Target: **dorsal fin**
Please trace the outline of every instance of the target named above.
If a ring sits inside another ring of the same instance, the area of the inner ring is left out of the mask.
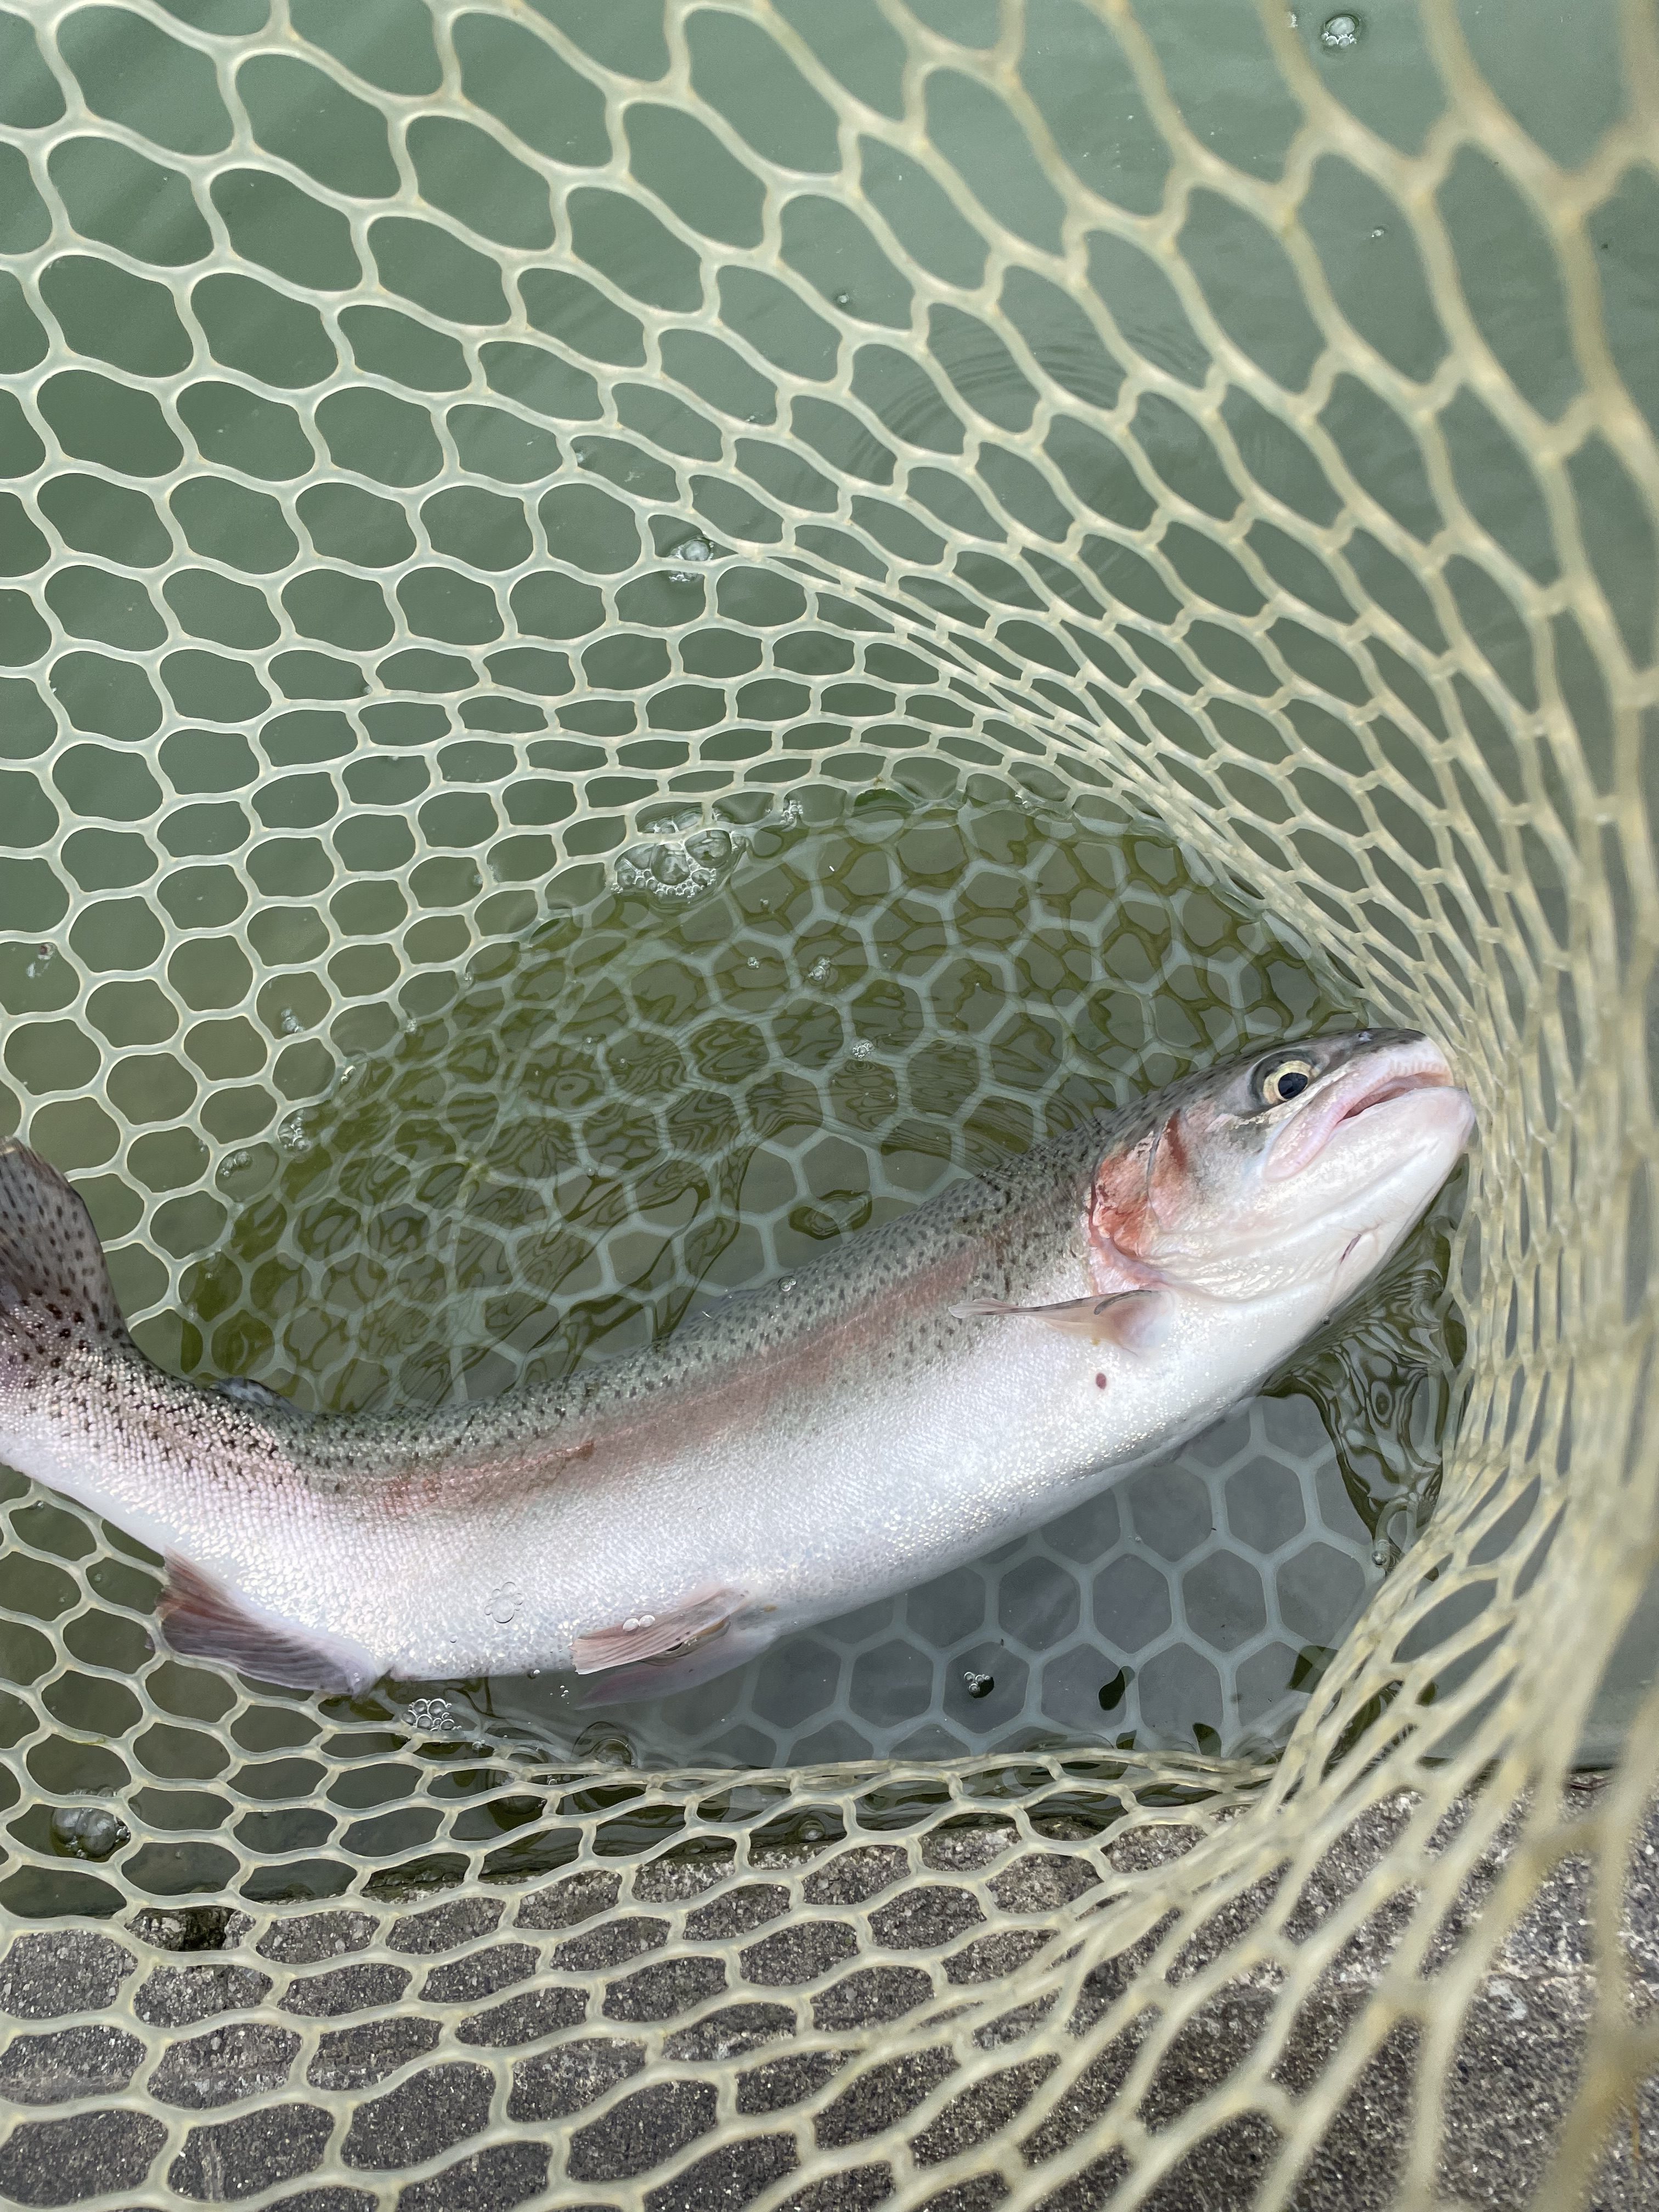
[[[33,1358],[58,1358],[70,1348],[125,1342],[125,1333],[100,1242],[83,1203],[56,1169],[15,1139],[0,1143],[0,1322],[14,1352],[25,1350]]]

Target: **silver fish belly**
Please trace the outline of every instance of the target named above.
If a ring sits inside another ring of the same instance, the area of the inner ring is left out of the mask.
[[[85,1210],[58,1174],[21,1145],[0,1147],[0,1455],[155,1546],[169,1565],[164,1629],[176,1648],[218,1657],[264,1680],[333,1686],[567,1667],[646,1690],[733,1665],[785,1632],[927,1579],[1079,1499],[1116,1472],[1195,1431],[1245,1394],[1373,1271],[1445,1179],[1473,1121],[1438,1048],[1405,1032],[1315,1040],[1184,1084],[1041,1146],[1003,1170],[952,1184],[901,1220],[849,1239],[794,1275],[731,1297],[661,1344],[542,1390],[413,1416],[307,1417],[253,1389],[201,1389],[155,1369],[127,1339]]]

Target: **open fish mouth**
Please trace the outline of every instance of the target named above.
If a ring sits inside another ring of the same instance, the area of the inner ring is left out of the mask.
[[[1376,1084],[1345,1099],[1334,1126],[1355,1118],[1377,1106],[1423,1089],[1449,1086],[1452,1079],[1449,1069],[1425,1070],[1407,1075],[1401,1075]]]
[[[1279,1181],[1304,1170],[1324,1150],[1340,1128],[1386,1105],[1431,1091],[1447,1091],[1463,1099],[1444,1054],[1431,1039],[1417,1037],[1382,1055],[1367,1055],[1363,1061],[1340,1066],[1310,1087],[1274,1145],[1265,1170],[1268,1180]]]

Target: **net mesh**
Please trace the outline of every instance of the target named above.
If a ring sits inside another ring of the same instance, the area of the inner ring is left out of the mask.
[[[4,1830],[1,2195],[391,2205],[1030,2203],[1489,2201],[1499,2154],[1550,2203],[1637,2178],[1656,1972],[1625,1918],[1650,1893],[1652,1711],[1635,1637],[1656,1541],[1648,1431],[1654,682],[1659,53],[1648,10],[1387,1],[1327,16],[1178,0],[177,0],[0,12],[0,501],[6,1112],[88,1196],[139,1340],[189,1372],[257,1375],[329,1404],[497,1388],[668,1326],[702,1288],[750,1277],[1185,1058],[1364,1008],[1445,1036],[1479,1103],[1483,1136],[1449,1249],[1465,1346],[1455,1436],[1428,1526],[1449,1381],[1435,1365],[1365,1507],[1297,1393],[1248,1408],[1151,1501],[1044,1533],[963,1587],[825,1633],[823,1654],[649,1735],[550,1733],[546,1711],[284,1696],[155,1649],[154,1563],[112,1531],[14,1481],[0,1573]],[[1549,2094],[1522,2124],[1474,2057],[1539,1990],[1559,1984]],[[1593,1791],[1571,1779],[1615,1718],[1622,1759]],[[961,1686],[1001,1673],[982,1728]]]

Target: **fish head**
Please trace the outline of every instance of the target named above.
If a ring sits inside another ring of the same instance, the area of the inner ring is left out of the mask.
[[[1424,1034],[1400,1030],[1367,1030],[1287,1044],[1176,1086],[1159,1101],[1151,1126],[1135,1144],[1100,1161],[1091,1184],[1086,1225],[1095,1278],[1103,1292],[1159,1282],[1217,1297],[1248,1300],[1319,1289],[1328,1307],[1347,1297],[1392,1251],[1449,1175],[1474,1131],[1474,1110],[1440,1048]]]

